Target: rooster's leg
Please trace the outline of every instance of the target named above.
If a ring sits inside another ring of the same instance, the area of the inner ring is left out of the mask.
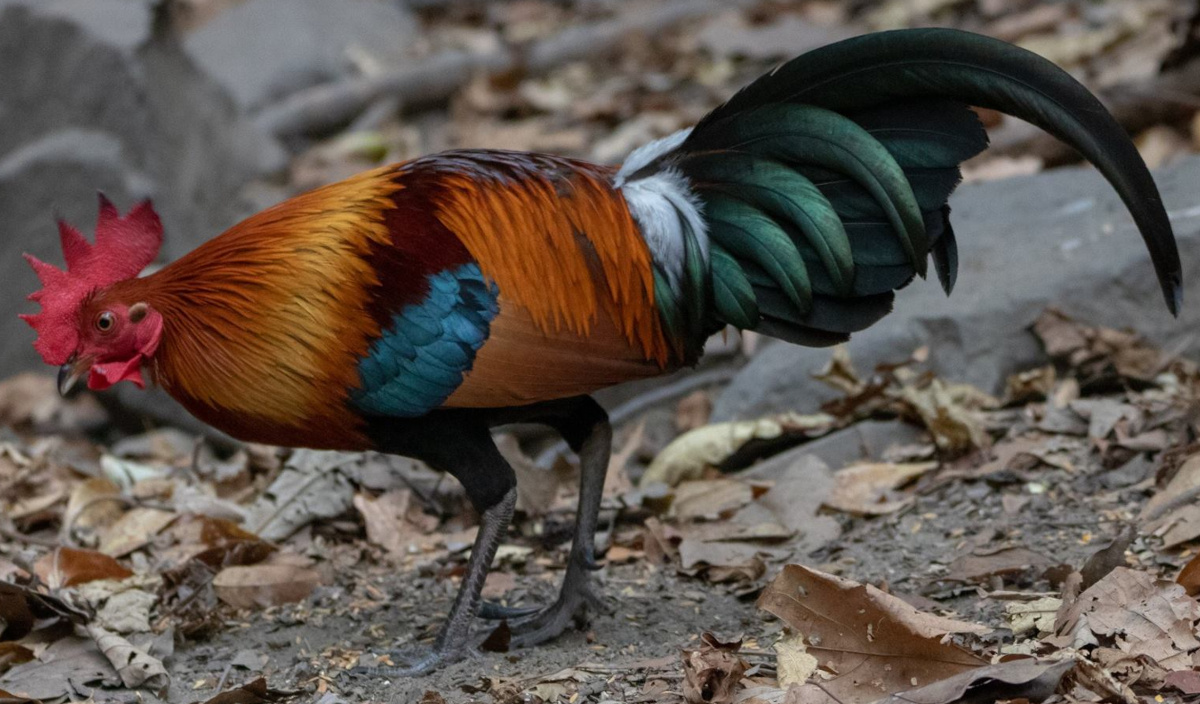
[[[395,439],[389,448],[406,455],[422,459],[434,467],[443,468],[458,478],[481,516],[481,524],[458,593],[448,616],[431,650],[414,654],[403,651],[391,654],[399,667],[360,668],[366,675],[395,678],[421,675],[474,654],[474,647],[471,637],[471,627],[481,602],[481,592],[491,564],[512,517],[517,497],[514,473],[495,446],[485,426],[480,426],[451,433],[442,432],[454,424],[443,423],[423,429],[413,426],[419,432]]]
[[[598,611],[608,610],[595,589],[589,572],[598,569],[595,560],[595,537],[604,484],[611,450],[612,430],[604,411],[592,398],[581,398],[571,404],[567,413],[561,417],[547,421],[559,430],[580,459],[581,481],[576,531],[559,596],[554,603],[527,620],[520,621],[513,626],[512,646],[534,645],[557,637],[574,621],[585,619],[589,607]]]

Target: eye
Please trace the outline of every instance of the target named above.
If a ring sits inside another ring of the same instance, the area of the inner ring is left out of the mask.
[[[104,311],[97,316],[95,323],[96,329],[103,333],[111,331],[114,327],[116,323],[115,315],[109,311]]]

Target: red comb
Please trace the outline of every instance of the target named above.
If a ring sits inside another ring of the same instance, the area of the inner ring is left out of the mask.
[[[60,220],[58,226],[67,270],[61,270],[28,254],[24,255],[44,287],[27,298],[41,304],[43,310],[37,314],[20,316],[39,334],[34,346],[47,364],[64,365],[78,347],[78,308],[92,292],[117,282],[135,277],[157,257],[163,234],[161,222],[148,199],[135,206],[123,217],[103,194],[99,194],[99,214],[96,229],[96,243],[92,244],[75,228]]]

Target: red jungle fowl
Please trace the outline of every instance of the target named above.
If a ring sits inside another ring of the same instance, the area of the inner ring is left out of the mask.
[[[245,441],[297,447],[391,453],[418,458],[460,480],[483,522],[456,600],[431,650],[403,659],[403,667],[373,670],[387,676],[418,674],[471,653],[474,618],[510,618],[517,647],[549,641],[600,601],[588,574],[596,568],[593,539],[612,436],[606,413],[588,394],[621,382],[663,374],[696,362],[706,337],[730,325],[811,347],[837,344],[889,313],[895,292],[932,266],[947,293],[954,286],[958,253],[946,200],[960,180],[959,164],[987,148],[987,136],[970,106],[990,108],[1027,120],[1070,144],[1098,168],[1120,194],[1145,240],[1170,311],[1181,304],[1181,270],[1174,237],[1154,181],[1128,137],[1096,98],[1060,68],[1030,52],[981,36],[942,28],[868,34],[807,53],[753,82],[693,127],[636,149],[619,169],[548,155],[486,150],[451,151],[385,167],[298,196],[249,218],[148,277],[137,276],[157,256],[163,228],[148,202],[122,216],[102,197],[94,246],[68,225],[60,224],[66,271],[29,257],[45,288],[31,296],[44,310],[25,317],[37,332],[36,348],[48,364],[59,366],[63,393],[84,375],[93,390],[148,376],[203,421]],[[515,474],[494,446],[489,430],[514,421],[546,424],[562,434],[582,462],[577,529],[559,598],[545,609],[513,609],[480,601],[480,590],[516,503]]]

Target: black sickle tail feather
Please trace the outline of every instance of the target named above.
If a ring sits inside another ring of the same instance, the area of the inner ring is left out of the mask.
[[[710,232],[714,324],[728,323],[808,345],[835,344],[890,312],[894,291],[925,271],[929,254],[946,292],[954,286],[958,254],[946,201],[960,180],[959,164],[987,148],[987,135],[968,106],[991,108],[1031,122],[1075,148],[1106,176],[1128,207],[1148,247],[1169,310],[1177,315],[1182,299],[1181,267],[1172,229],[1154,181],[1129,137],[1093,94],[1065,72],[1040,56],[998,40],[953,29],[919,29],[877,33],[847,40],[804,54],[752,83],[704,118],[682,145],[661,162],[682,170],[703,202]]]

